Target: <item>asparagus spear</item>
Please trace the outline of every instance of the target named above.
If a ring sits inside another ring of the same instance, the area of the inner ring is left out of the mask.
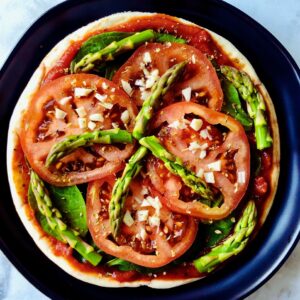
[[[161,145],[159,139],[154,136],[147,136],[139,140],[140,144],[149,149],[152,153],[155,156],[163,161],[166,168],[172,173],[181,177],[182,181],[195,192],[201,196],[205,200],[214,201],[214,196],[212,192],[204,180],[198,177],[190,171],[186,169],[181,160],[170,153]]]
[[[255,132],[257,148],[260,150],[270,147],[272,144],[272,140],[271,136],[269,132],[266,118],[264,114],[266,110],[265,104],[261,95],[254,85],[249,76],[245,72],[241,72],[234,68],[229,66],[221,66],[220,69],[221,73],[230,81],[231,81],[240,94],[241,98],[247,102],[247,110],[250,117],[254,120]]]
[[[135,126],[133,130],[133,135],[137,140],[143,137],[146,130],[147,125],[153,114],[153,110],[158,104],[159,99],[169,90],[171,86],[178,78],[182,73],[187,62],[184,61],[175,65],[166,71],[158,81],[152,87],[150,96],[143,102],[143,105],[139,113],[136,118],[135,122]]]
[[[124,130],[118,128],[113,129],[100,131],[86,132],[82,134],[78,135],[72,135],[67,137],[53,146],[50,150],[45,163],[47,167],[48,167],[59,159],[63,157],[77,149],[77,148],[82,147],[90,146],[94,144],[101,144],[124,143],[132,143],[132,137],[130,133]]]
[[[243,125],[246,130],[250,130],[252,126],[252,120],[242,108],[238,92],[236,88],[234,86],[229,80],[223,78],[222,83],[222,88],[224,93],[225,99],[225,105],[223,105],[222,110],[223,112],[227,113],[233,117],[237,120]]]
[[[44,215],[50,228],[61,241],[67,243],[84,257],[88,261],[95,266],[102,260],[102,256],[97,253],[94,248],[81,239],[76,231],[69,229],[67,225],[63,222],[61,213],[53,206],[47,190],[43,182],[35,172],[31,169],[30,178],[30,187],[34,195],[37,205],[39,212]]]
[[[82,72],[86,72],[94,68],[95,64],[97,63],[114,60],[116,56],[126,51],[131,50],[146,42],[155,38],[155,32],[150,29],[144,31],[136,33],[135,34],[118,41],[113,42],[106,47],[94,53],[89,53],[86,55],[78,62],[74,66],[74,73]]]
[[[213,271],[219,264],[228,259],[232,256],[236,255],[242,251],[245,247],[249,239],[250,234],[252,233],[254,229],[256,224],[256,220],[257,212],[254,201],[249,201],[245,209],[244,210],[240,219],[234,228],[232,235],[225,239],[222,243],[217,246],[213,248],[206,254],[193,261],[194,265],[199,272],[204,273]]]
[[[128,192],[128,188],[131,181],[134,177],[138,174],[142,167],[141,161],[147,153],[147,149],[145,147],[141,146],[129,160],[125,167],[125,168],[121,177],[117,179],[113,188],[111,199],[109,205],[109,217],[112,234],[116,239],[122,222],[123,214],[123,209],[124,205]]]

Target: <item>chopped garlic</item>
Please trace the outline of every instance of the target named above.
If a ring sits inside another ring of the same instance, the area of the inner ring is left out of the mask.
[[[72,96],[68,96],[61,98],[58,102],[62,105],[66,105],[68,102],[69,101],[72,99]]]
[[[146,200],[148,201],[151,206],[155,209],[157,214],[159,214],[160,210],[160,209],[162,206],[160,201],[158,197],[157,196],[153,198],[154,197],[148,196],[147,196]]]
[[[191,142],[188,148],[188,150],[193,151],[191,152],[195,153],[195,151],[201,148],[201,145],[196,141],[192,141],[194,142]]]
[[[200,159],[204,159],[205,158],[207,154],[206,150],[201,150],[200,153],[199,157]]]
[[[102,88],[105,89],[109,88],[108,87],[108,84],[107,86],[106,82],[103,82],[102,84]]]
[[[206,139],[210,137],[210,136],[207,129],[204,129],[200,131],[200,136],[204,139]]]
[[[145,52],[143,56],[143,60],[145,64],[151,63],[152,61],[151,56],[149,52]]]
[[[149,202],[148,203],[147,199],[143,199],[142,204],[141,202],[141,207],[146,207],[151,206]]]
[[[92,122],[94,121],[89,121],[88,124],[88,128],[93,131],[96,127],[96,123]]]
[[[196,131],[199,131],[201,128],[203,124],[203,121],[200,119],[192,119],[191,124],[190,122],[190,127]]]
[[[124,91],[130,96],[132,92],[132,89],[130,85],[127,81],[121,80],[121,84]]]
[[[216,229],[218,230],[213,231],[216,233],[214,234],[218,234],[218,235],[223,233],[221,232],[223,231]]]
[[[238,176],[237,181],[239,183],[245,183],[246,181],[245,171],[238,171],[237,174],[237,178]]]
[[[196,63],[196,59],[194,53],[191,58],[192,63],[195,64]]]
[[[137,220],[140,222],[146,221],[148,218],[148,212],[149,214],[148,210],[139,210],[141,211],[137,211]]]
[[[104,102],[107,98],[109,96],[105,95],[102,95],[98,93],[96,93],[95,96],[95,98],[101,102]]]
[[[126,111],[122,112],[121,117],[122,122],[125,124],[127,124],[129,121],[129,114],[128,110],[124,110]]]
[[[160,48],[156,48],[154,51],[157,53],[161,52],[160,51]]]
[[[205,150],[206,149],[208,148],[208,143],[205,143],[201,145],[201,149]]]
[[[176,129],[185,129],[187,127],[185,123],[181,122],[178,120],[175,121],[168,125],[168,127]]]
[[[185,88],[183,91],[182,89],[182,94],[184,98],[187,102],[190,101],[191,97],[191,93],[192,91],[191,87],[189,87]]]
[[[149,74],[149,76],[147,76],[147,79],[145,84],[145,88],[148,89],[152,88],[155,83],[159,78],[159,73],[158,69],[154,69],[156,70],[152,70]]]
[[[78,123],[80,128],[83,129],[87,127],[87,122],[86,118],[80,118],[82,117],[78,118]]]
[[[125,214],[124,213],[123,222],[129,227],[131,227],[134,223],[134,221],[132,217],[130,212],[127,210]]]
[[[111,124],[114,129],[116,128],[120,128],[119,127],[118,123],[114,122],[111,123],[113,124]]]
[[[149,225],[152,227],[159,227],[160,223],[160,218],[156,216],[150,216],[149,219]]]
[[[86,116],[87,114],[84,107],[80,107],[76,109],[75,110],[80,118],[82,118]]]
[[[142,79],[138,79],[135,81],[135,85],[140,87],[144,87],[145,85],[145,81],[143,77]]]
[[[149,194],[149,191],[147,187],[143,186],[141,192],[142,195],[146,195]]]
[[[92,91],[93,93],[93,89],[87,88],[75,88],[74,91],[74,96],[79,98],[82,97],[88,96]]]
[[[139,235],[143,241],[144,240],[145,240],[147,236],[147,234],[144,228],[145,227],[141,227]]]
[[[106,109],[110,109],[108,110],[112,109],[113,105],[112,103],[107,103],[103,102],[99,104],[105,108]]]
[[[214,171],[221,171],[221,160],[217,160],[219,161],[216,161],[207,165],[209,169],[209,170]]]
[[[91,114],[89,118],[90,118],[91,121],[102,122],[104,121],[102,114],[98,113],[94,113],[96,114]]]
[[[197,173],[196,176],[200,178],[203,178],[204,172],[205,171],[201,168],[200,168]]]
[[[205,181],[208,183],[215,183],[214,175],[213,172],[205,172],[204,175]]]
[[[62,110],[58,108],[55,108],[55,118],[58,119],[64,119],[66,117],[67,113]]]

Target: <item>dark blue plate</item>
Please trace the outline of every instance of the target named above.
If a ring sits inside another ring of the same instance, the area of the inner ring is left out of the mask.
[[[133,299],[137,298],[150,299],[194,299],[198,298],[211,299],[235,299],[244,297],[255,290],[274,274],[286,259],[298,241],[300,229],[300,187],[299,183],[300,125],[299,119],[300,105],[299,97],[300,91],[299,69],[291,57],[278,41],[260,25],[239,10],[221,1],[183,1],[139,0],[129,1],[115,0],[68,1],[57,6],[45,14],[27,31],[10,56],[1,71],[0,92],[1,160],[0,183],[1,181],[0,228],[0,241],[1,249],[24,276],[38,288],[51,298],[96,299]],[[265,224],[253,242],[233,261],[222,269],[202,280],[188,285],[168,290],[155,290],[144,287],[131,289],[106,289],[87,284],[71,277],[50,261],[36,246],[24,228],[14,208],[10,193],[5,169],[6,143],[8,123],[17,99],[41,60],[54,45],[71,32],[92,21],[116,12],[130,10],[161,12],[187,19],[215,31],[231,41],[250,61],[268,90],[275,105],[280,129],[282,148],[281,172],[278,191],[273,206]]]

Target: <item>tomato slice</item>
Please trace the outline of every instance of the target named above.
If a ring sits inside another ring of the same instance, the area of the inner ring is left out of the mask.
[[[49,168],[45,167],[45,160],[52,146],[68,136],[94,130],[108,129],[115,127],[131,130],[133,126],[136,109],[126,94],[112,82],[94,75],[84,74],[77,74],[61,77],[43,86],[33,98],[25,115],[23,127],[20,134],[22,147],[27,159],[34,170],[47,182],[59,186],[64,186],[82,183],[101,178],[115,173],[123,167],[124,160],[132,154],[134,144],[120,145],[100,145],[84,148],[80,148],[61,159]],[[120,118],[127,109],[127,119]]]
[[[156,43],[149,43],[138,48],[122,67],[117,71],[112,80],[122,88],[122,81],[129,83],[132,89],[131,95],[137,105],[141,106],[143,102],[149,94],[154,82],[171,67],[175,64],[184,61],[189,61],[185,69],[183,76],[163,98],[163,105],[165,106],[174,102],[187,100],[192,102],[196,102],[205,105],[215,110],[220,110],[223,102],[223,95],[219,80],[215,71],[212,65],[205,55],[195,48],[188,45],[176,43],[168,43],[164,44]],[[189,96],[189,89],[191,89],[191,95]]]
[[[194,218],[173,212],[161,205],[161,200],[162,196],[151,186],[149,179],[144,179],[140,176],[136,177],[130,184],[128,196],[126,200],[124,221],[121,226],[119,236],[115,241],[111,235],[108,208],[112,188],[115,181],[115,177],[111,176],[104,179],[89,183],[87,194],[87,210],[89,230],[96,245],[106,253],[142,266],[153,268],[160,267],[165,265],[179,257],[188,250],[193,243],[197,233],[198,225]]]
[[[212,110],[194,103],[175,103],[161,110],[153,124],[153,128],[158,131],[158,135],[162,143],[169,152],[180,158],[187,167],[205,180],[213,190],[216,189],[223,194],[224,201],[220,207],[211,207],[198,201],[198,196],[185,187],[180,178],[168,173],[161,162],[153,161],[148,164],[148,169],[152,183],[163,196],[164,204],[173,211],[193,216],[202,219],[221,219],[229,215],[231,211],[235,209],[244,195],[248,186],[250,174],[250,150],[248,140],[243,128],[237,121],[227,115]]]

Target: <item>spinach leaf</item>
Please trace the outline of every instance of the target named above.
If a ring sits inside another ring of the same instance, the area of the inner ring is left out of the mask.
[[[249,130],[251,129],[253,124],[252,120],[248,115],[243,109],[240,100],[238,91],[230,81],[224,78],[222,81],[222,89],[224,93],[225,100],[224,103],[225,103],[222,108],[222,111],[229,114],[230,115],[238,121],[244,126],[245,130]]]
[[[81,236],[85,236],[88,231],[87,223],[86,208],[85,202],[83,197],[80,191],[77,186],[61,187],[56,187],[49,184],[49,190],[51,198],[55,207],[62,213],[63,219],[69,227],[79,232]]]
[[[175,36],[170,34],[160,33],[156,33],[156,37],[155,41],[160,43],[169,42],[173,43],[173,42],[185,44],[186,42],[186,40],[182,38],[179,38]]]
[[[202,231],[204,235],[205,247],[213,247],[227,236],[229,235],[235,224],[235,220],[232,214],[231,215],[224,219],[216,221],[211,224],[203,224],[203,228]]]
[[[168,269],[169,265],[163,267],[157,268],[149,268],[140,266],[122,259],[118,258],[116,258],[109,260],[106,264],[109,266],[114,266],[118,268],[119,270],[124,271],[136,271],[143,274],[154,273],[162,272]]]
[[[134,34],[134,32],[107,32],[93,36],[83,43],[80,49],[71,63],[70,67],[72,74],[74,69],[74,65],[82,59],[86,55],[90,53],[94,53],[104,48],[113,42],[121,40],[129,36]],[[106,78],[111,80],[113,76],[115,71],[121,66],[117,64],[113,64],[111,69],[111,62],[109,63],[102,63],[94,67],[93,71],[102,75]],[[182,39],[183,38],[178,38],[172,35],[163,33],[155,33],[156,38],[155,41],[160,43],[169,42],[186,43],[186,40]],[[109,71],[106,71],[108,67]]]
[[[131,35],[133,35],[133,33],[123,32],[107,32],[105,33],[104,33],[93,36],[83,43],[80,49],[75,57],[72,62],[76,63],[81,60],[84,56],[90,53],[94,53],[104,48],[110,44],[115,41],[118,41],[127,37]]]
[[[29,185],[28,192],[28,202],[32,209],[34,210],[36,218],[39,223],[44,231],[55,238],[60,241],[63,241],[60,236],[60,235],[57,234],[55,230],[52,229],[49,225],[45,216],[39,212],[39,211],[35,197],[32,190],[31,185]]]

